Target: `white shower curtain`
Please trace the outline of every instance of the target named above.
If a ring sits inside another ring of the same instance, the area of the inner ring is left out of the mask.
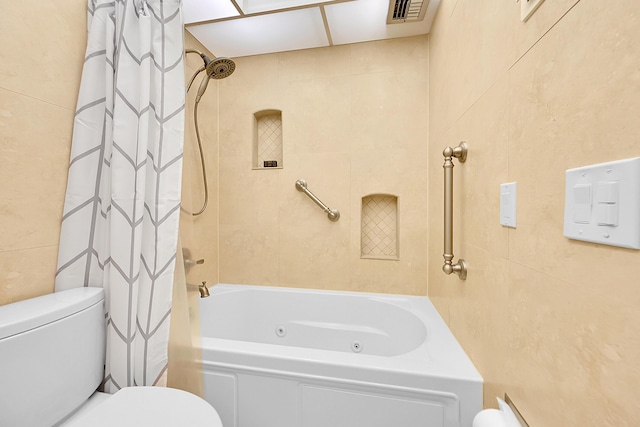
[[[74,125],[73,138],[56,278],[56,290],[85,286],[104,287],[106,299],[107,347],[104,389],[110,393],[127,386],[159,384],[167,365],[167,347],[180,209],[185,97],[183,57],[183,27],[180,0],[88,0],[88,42]]]

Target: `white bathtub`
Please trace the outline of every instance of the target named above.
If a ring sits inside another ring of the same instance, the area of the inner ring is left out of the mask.
[[[420,297],[219,284],[211,290],[211,297],[200,301],[205,397],[218,411],[225,427],[471,427],[473,416],[482,409],[482,379],[427,297]]]

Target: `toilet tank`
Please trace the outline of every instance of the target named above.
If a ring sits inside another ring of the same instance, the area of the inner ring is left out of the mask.
[[[86,401],[101,383],[104,371],[105,339],[104,296],[102,288],[83,287],[55,293],[5,305],[0,307],[0,426],[52,426],[72,412]]]

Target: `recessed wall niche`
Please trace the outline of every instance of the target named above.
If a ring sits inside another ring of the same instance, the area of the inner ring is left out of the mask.
[[[362,198],[361,219],[361,258],[372,259],[399,260],[398,223],[398,197],[393,195],[383,194],[372,194]]]
[[[253,155],[253,169],[281,169],[283,166],[283,150],[282,127],[282,112],[278,110],[269,109],[271,110],[264,110],[254,113],[254,132]]]

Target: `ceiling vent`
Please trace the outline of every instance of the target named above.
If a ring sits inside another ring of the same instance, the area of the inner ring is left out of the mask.
[[[388,16],[387,17],[387,24],[403,23],[407,22],[417,22],[423,20],[430,0],[390,0]]]

